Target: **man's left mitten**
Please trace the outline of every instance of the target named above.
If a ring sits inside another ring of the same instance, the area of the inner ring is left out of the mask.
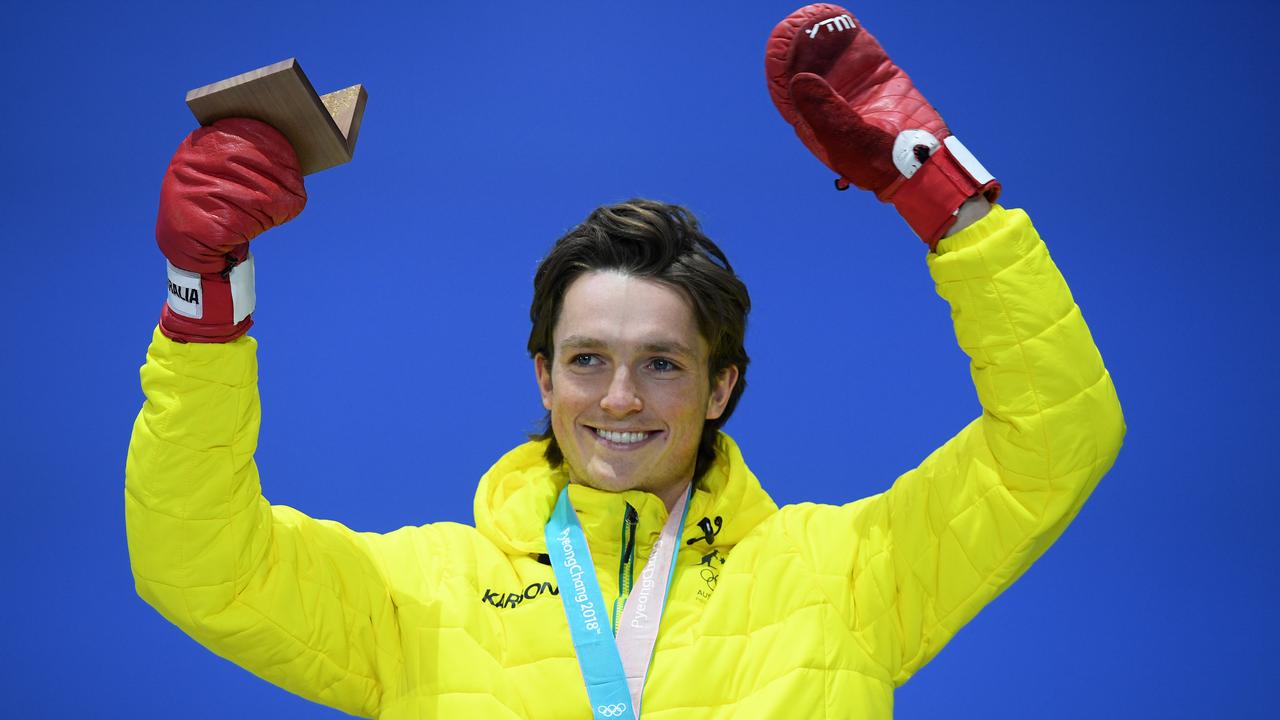
[[[891,61],[879,43],[847,10],[832,4],[815,4],[799,9],[776,26],[767,43],[766,72],[770,95],[784,118],[793,125],[799,138],[821,161],[838,174],[837,187],[844,189],[851,185],[875,192],[879,199],[893,204],[917,235],[933,249],[955,221],[956,212],[969,198],[982,193],[993,203],[1001,190],[998,182],[951,133],[936,110],[924,99],[907,75]]]

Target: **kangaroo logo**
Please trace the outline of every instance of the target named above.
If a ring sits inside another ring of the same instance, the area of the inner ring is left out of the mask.
[[[703,534],[703,536],[694,538],[687,541],[688,546],[700,541],[705,541],[709,545],[713,544],[716,535],[721,531],[723,523],[722,515],[714,517],[714,526],[712,520],[704,516],[696,524]]]
[[[816,38],[821,29],[825,26],[829,32],[841,32],[845,30],[852,30],[856,27],[851,17],[847,14],[843,14],[817,23],[812,27],[805,30],[806,34],[812,39]]]
[[[712,548],[710,552],[702,556],[699,565],[706,565],[708,568],[713,567],[711,562],[716,561],[723,566],[726,562],[725,557],[716,549]]]

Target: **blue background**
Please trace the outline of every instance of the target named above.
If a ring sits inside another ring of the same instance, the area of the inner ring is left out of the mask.
[[[893,211],[861,192],[834,193],[831,174],[808,154],[770,104],[762,75],[764,38],[792,3],[289,4],[159,3],[6,3],[0,41],[4,249],[3,429],[3,715],[17,717],[334,717],[337,713],[289,696],[201,649],[134,596],[122,524],[123,463],[131,424],[142,400],[136,375],[164,296],[163,261],[152,240],[159,182],[175,145],[195,125],[182,100],[187,89],[296,55],[321,93],[363,81],[371,94],[354,163],[307,178],[310,202],[302,217],[256,241],[264,424],[258,457],[268,498],[368,531],[470,516],[476,478],[542,416],[524,347],[532,271],[549,244],[596,205],[641,194],[689,205],[727,251],[752,291],[750,388],[728,428],[777,502],[844,502],[880,491],[979,412],[945,304],[934,294],[920,244]],[[871,3],[852,7],[1006,189],[1004,203],[1030,211],[1082,306],[1120,393],[1130,431],[1120,458],[1061,542],[897,695],[899,718],[1264,717],[1276,676],[1276,381],[1273,283],[1276,149],[1276,3],[1131,3]]]

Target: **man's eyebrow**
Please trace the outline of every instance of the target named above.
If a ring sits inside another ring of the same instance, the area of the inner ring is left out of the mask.
[[[647,353],[664,353],[679,354],[692,357],[696,354],[691,349],[676,340],[659,340],[641,345],[640,349]],[[608,345],[602,340],[584,335],[573,335],[563,339],[560,344],[561,349],[601,349]]]
[[[650,353],[671,354],[678,354],[688,356],[694,356],[694,352],[689,348],[678,342],[674,341],[660,341],[642,345],[641,348],[644,352]]]
[[[605,343],[598,339],[580,335],[574,335],[566,338],[561,341],[560,348],[592,349],[596,349],[604,347]]]

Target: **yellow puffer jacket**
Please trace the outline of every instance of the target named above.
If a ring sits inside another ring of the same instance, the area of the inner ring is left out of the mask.
[[[941,295],[951,303],[959,342],[968,354],[984,414],[882,494],[843,506],[799,505],[776,509],[727,436],[721,436],[718,460],[696,488],[643,702],[644,718],[888,718],[895,689],[937,653],[961,626],[1019,576],[1060,534],[1117,455],[1124,428],[1113,386],[1070,293],[1024,212],[1000,210],[945,242],[928,263]],[[476,528],[443,522],[384,534],[358,533],[263,499],[253,457],[259,425],[255,341],[247,337],[225,345],[177,344],[156,333],[141,375],[147,400],[134,428],[127,466],[126,507],[129,546],[139,595],[205,646],[292,692],[354,714],[387,718],[590,718],[589,707],[542,533],[564,476],[543,464],[541,445],[530,443],[508,453],[482,478],[475,502]],[[667,516],[660,499],[643,492],[606,493],[574,485],[570,487],[609,608],[639,571]]]

